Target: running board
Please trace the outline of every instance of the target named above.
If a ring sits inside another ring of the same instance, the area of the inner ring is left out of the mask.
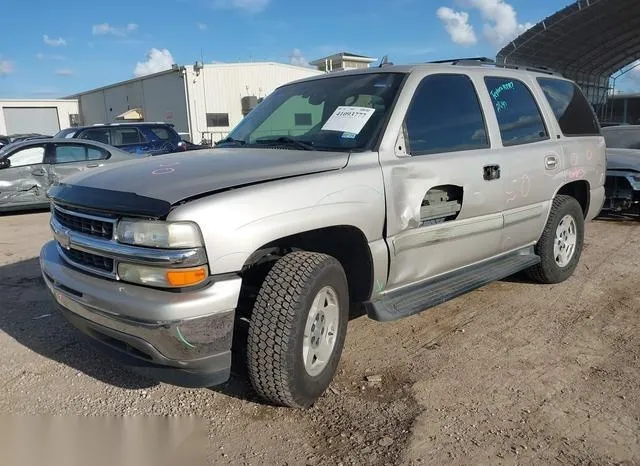
[[[392,291],[364,304],[368,317],[377,321],[393,321],[416,314],[474,290],[490,283],[503,279],[539,263],[541,259],[534,251],[532,246],[503,256],[453,272],[448,273],[425,282]]]

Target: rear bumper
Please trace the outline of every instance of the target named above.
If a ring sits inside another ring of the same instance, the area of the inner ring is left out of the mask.
[[[203,289],[191,292],[178,293],[151,289],[97,277],[79,271],[67,264],[57,251],[55,241],[50,241],[41,249],[40,262],[43,278],[55,304],[67,320],[88,337],[104,351],[145,376],[171,384],[188,387],[201,387],[217,385],[226,381],[230,375],[232,339],[235,309],[239,295],[241,278],[235,278],[215,282]]]

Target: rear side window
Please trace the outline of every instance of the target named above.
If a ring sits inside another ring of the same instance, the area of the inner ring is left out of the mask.
[[[84,139],[93,140],[106,144],[110,145],[111,143],[110,133],[109,129],[90,129],[85,131],[81,134],[80,138]]]
[[[89,147],[84,145],[64,144],[56,144],[54,147],[52,163],[84,162],[90,160],[100,160],[108,158],[109,153],[99,148]]]
[[[437,74],[425,77],[417,88],[405,117],[407,152],[413,155],[422,155],[436,153],[477,149],[490,147],[484,117],[474,85],[468,76],[460,74]]]
[[[497,118],[504,147],[535,142],[550,138],[538,106],[529,88],[521,81],[514,79],[502,77],[485,77],[485,82],[491,98]]]
[[[564,136],[596,135],[600,135],[600,128],[596,117],[594,111],[582,92],[575,83],[568,81],[551,78],[537,78],[537,80],[558,122]]]
[[[123,145],[136,144],[140,143],[144,141],[139,131],[135,128],[117,128],[113,130],[113,145]]]
[[[152,127],[154,128],[150,128],[151,132],[158,138],[162,140],[170,140],[171,138],[169,131],[166,128],[162,127]]]

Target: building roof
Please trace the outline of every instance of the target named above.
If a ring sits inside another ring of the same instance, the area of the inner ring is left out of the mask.
[[[370,57],[362,55],[350,53],[351,52],[340,52],[324,57],[320,58],[310,62],[311,65],[318,65],[322,64],[327,60],[333,60],[346,59],[354,61],[360,61],[370,63],[377,61],[377,58]]]
[[[640,57],[640,0],[580,0],[553,14],[526,31],[498,52],[496,59],[500,63],[548,67],[564,74],[600,76],[609,76]]]
[[[64,98],[67,99],[76,99],[83,95],[108,89],[143,80],[160,76],[165,74],[176,73],[182,73],[182,70],[187,68],[192,69],[194,65],[173,65],[172,68],[154,73],[132,78],[92,89],[80,92]],[[315,73],[320,74],[321,72],[312,68],[303,67],[286,63],[267,61],[257,61],[253,62],[227,62],[205,63],[204,65],[207,69],[212,68],[241,67],[250,67],[262,65],[267,65],[285,68],[305,69],[310,73]]]

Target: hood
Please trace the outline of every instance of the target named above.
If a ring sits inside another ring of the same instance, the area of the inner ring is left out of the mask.
[[[609,148],[606,150],[607,158],[607,170],[623,170],[640,171],[640,150],[634,149],[625,149]]]
[[[128,213],[158,217],[167,214],[171,206],[183,200],[230,188],[244,186],[278,179],[339,169],[345,167],[350,153],[343,152],[307,151],[260,148],[216,148],[168,154],[121,162],[86,171],[67,177],[58,185],[52,187],[49,192],[50,196],[67,204],[104,211],[124,211]]]

